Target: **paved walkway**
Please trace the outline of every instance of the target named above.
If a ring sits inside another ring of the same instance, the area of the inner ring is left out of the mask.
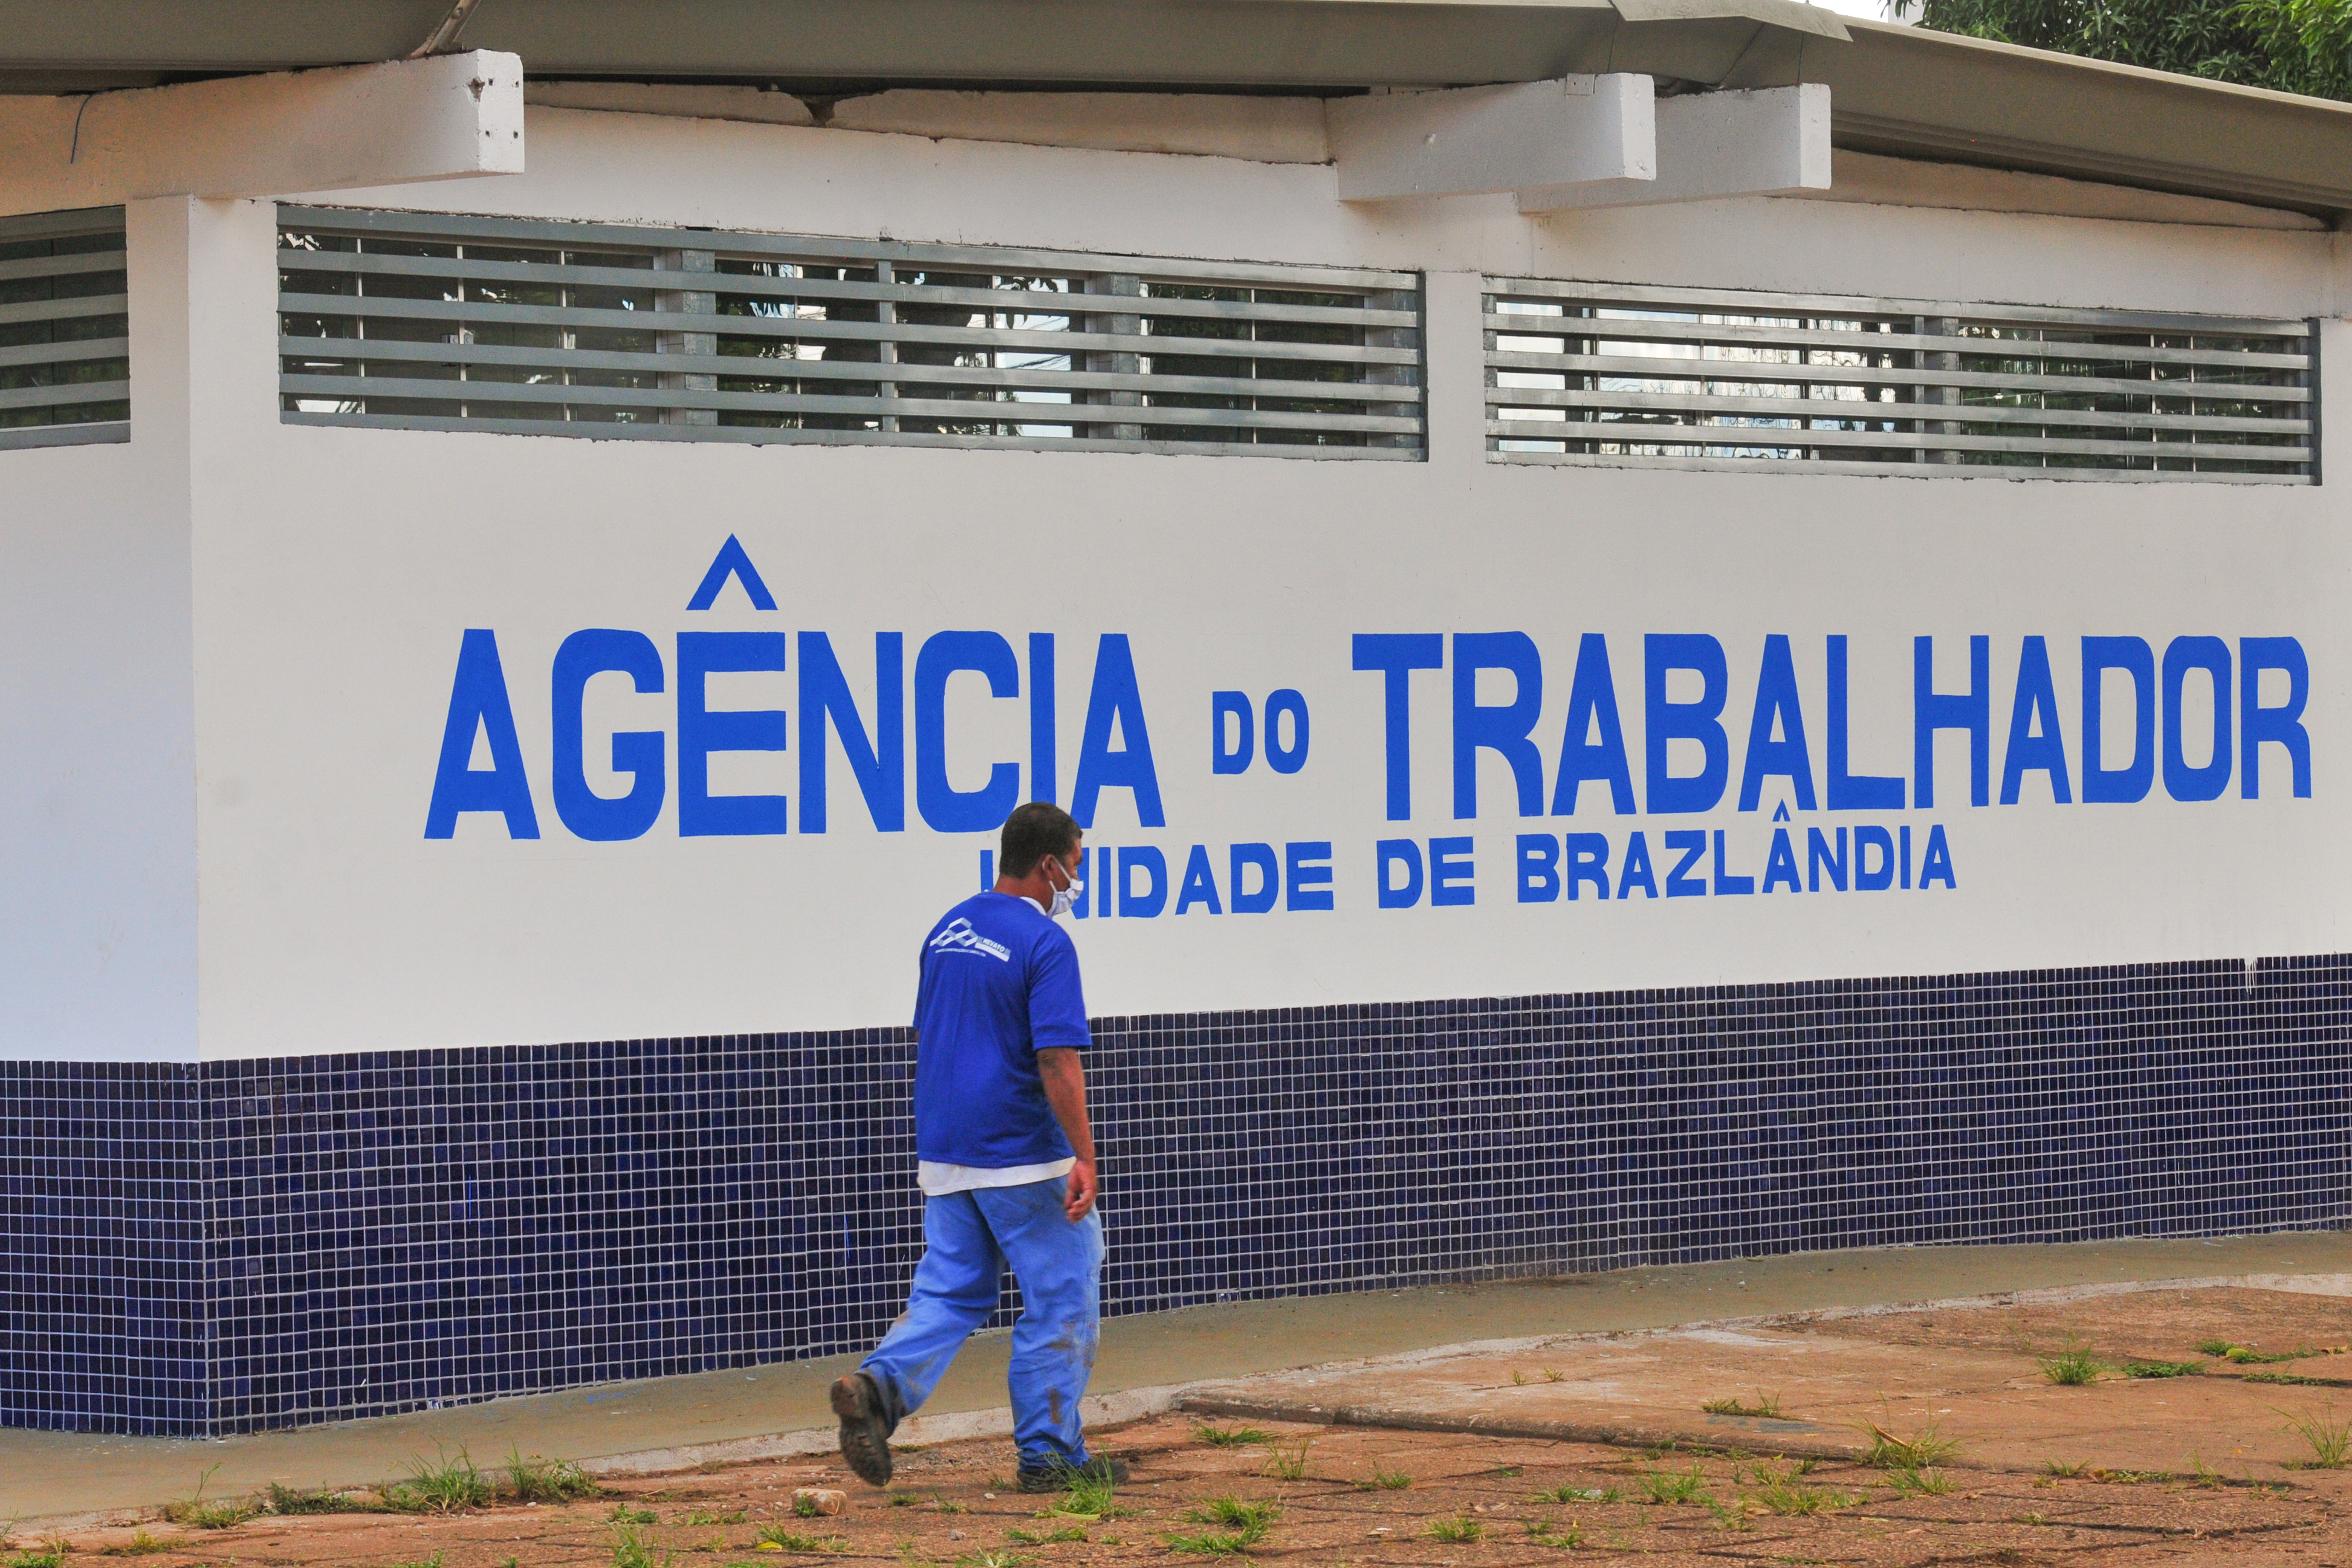
[[[1107,1324],[1094,1386],[1102,1417],[1114,1419],[1165,1406],[1168,1390],[1199,1382],[1480,1341],[1675,1325],[1721,1319],[2106,1282],[2244,1274],[2352,1272],[2352,1235],[2332,1232],[2182,1241],[1853,1251],[1499,1283],[1241,1303],[1117,1320]],[[483,1463],[522,1453],[580,1459],[599,1469],[648,1469],[830,1446],[825,1388],[855,1358],[835,1358],[576,1390],[211,1443],[0,1430],[0,1519],[37,1523],[154,1506],[191,1493],[208,1470],[207,1496],[240,1496],[273,1480],[298,1487],[360,1485],[405,1474],[413,1458],[464,1448]],[[1003,1406],[1004,1337],[975,1341],[902,1437],[919,1442],[1008,1429]]]

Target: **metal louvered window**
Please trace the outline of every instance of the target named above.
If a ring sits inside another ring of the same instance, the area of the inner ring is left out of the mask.
[[[118,207],[0,219],[0,449],[127,441],[130,434],[130,379],[123,211]]]
[[[2307,321],[1620,287],[1517,279],[1486,279],[1486,314],[1489,456],[1505,462],[1756,471],[1776,458],[1793,471],[1911,476],[2004,473],[2016,478],[2315,483],[2316,333]]]
[[[1408,274],[281,206],[280,213],[282,416],[289,423],[672,439],[1418,458],[1423,449],[1419,279]]]

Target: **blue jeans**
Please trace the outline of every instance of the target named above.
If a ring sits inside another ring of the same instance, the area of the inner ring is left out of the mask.
[[[862,1364],[882,1389],[887,1416],[894,1426],[926,1401],[963,1342],[997,1310],[1002,1271],[1008,1264],[1021,1289],[1024,1310],[1013,1331],[1008,1380],[1021,1466],[1031,1470],[1087,1462],[1078,1408],[1096,1358],[1104,1242],[1098,1211],[1074,1224],[1064,1210],[1069,1180],[1060,1177],[1020,1186],[976,1190],[927,1198],[924,1216],[926,1252],[918,1267],[907,1310]]]

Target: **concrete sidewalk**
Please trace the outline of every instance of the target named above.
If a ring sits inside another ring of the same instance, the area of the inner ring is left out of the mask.
[[[1713,1320],[2109,1282],[2246,1274],[2352,1272],[2352,1235],[2326,1232],[2181,1241],[1855,1251],[1463,1286],[1247,1302],[1110,1321],[1093,1385],[1101,1419],[1164,1407],[1168,1390],[1197,1383],[1478,1341],[1663,1327]],[[362,1485],[405,1475],[414,1458],[462,1448],[486,1465],[509,1452],[584,1460],[594,1469],[655,1469],[831,1447],[826,1386],[856,1359],[841,1357],[620,1384],[210,1442],[0,1431],[0,1516],[24,1527],[155,1506],[191,1494],[208,1470],[207,1497],[239,1497],[272,1480],[297,1487]],[[1007,1340],[996,1334],[972,1343],[902,1437],[926,1442],[1010,1429],[1003,1401]]]

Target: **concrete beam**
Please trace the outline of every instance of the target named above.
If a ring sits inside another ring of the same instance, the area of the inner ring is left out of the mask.
[[[517,56],[478,51],[415,60],[223,79],[77,97],[0,98],[0,212],[55,210],[162,196],[220,198],[354,188],[522,172],[524,164],[522,74]]]
[[[1608,182],[1648,182],[1656,173],[1654,82],[1649,76],[1619,73],[1508,85],[1335,100],[1328,106],[1328,126],[1341,200],[1353,201],[1483,194]]]
[[[1557,183],[1517,190],[1517,206],[1522,213],[1687,202],[1740,195],[1788,195],[1827,190],[1831,184],[1831,95],[1826,85],[1805,84],[1769,89],[1692,94],[1660,100],[1655,104],[1656,165],[1654,177]]]

